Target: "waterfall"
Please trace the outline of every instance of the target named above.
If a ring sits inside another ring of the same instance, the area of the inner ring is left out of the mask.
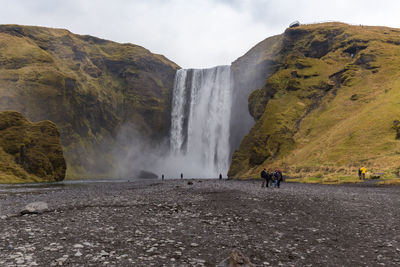
[[[214,178],[218,177],[220,173],[226,175],[229,167],[230,159],[230,147],[229,140],[232,98],[230,66],[218,66],[218,67],[207,69],[182,69],[177,71],[174,84],[172,105],[171,122],[170,143],[172,156],[174,157],[174,164],[177,168],[178,173],[183,172],[185,177],[202,178]]]

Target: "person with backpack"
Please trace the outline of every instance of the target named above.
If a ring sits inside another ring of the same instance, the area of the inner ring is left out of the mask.
[[[277,171],[275,171],[271,173],[272,177],[273,185],[274,183],[274,188],[278,188],[278,183],[279,179]]]
[[[278,188],[280,188],[280,184],[283,180],[283,176],[281,170],[278,168],[276,172],[277,172],[278,176]]]
[[[270,168],[267,173],[267,174],[269,178],[270,186],[272,187],[274,182],[273,177],[273,172]]]

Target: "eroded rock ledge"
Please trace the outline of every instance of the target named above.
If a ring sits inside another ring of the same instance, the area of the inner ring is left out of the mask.
[[[29,182],[62,181],[65,177],[66,169],[66,165],[60,141],[60,134],[54,123],[46,121],[31,123],[20,113],[12,111],[0,112],[0,183]]]

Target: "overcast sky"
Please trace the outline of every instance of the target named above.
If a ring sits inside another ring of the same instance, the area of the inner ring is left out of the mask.
[[[325,21],[340,21],[355,24],[390,26],[400,28],[400,0],[328,0],[164,0],[0,0],[0,24],[19,24],[63,28],[79,34],[88,34],[119,42],[129,42],[143,46],[155,53],[162,54],[184,68],[201,68],[229,64],[260,41],[270,36],[282,33],[291,22],[297,20],[306,23]]]

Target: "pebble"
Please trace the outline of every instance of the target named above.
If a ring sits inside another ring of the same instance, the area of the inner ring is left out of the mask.
[[[17,258],[16,260],[16,264],[22,264],[26,261],[25,260],[21,258]]]
[[[100,255],[102,257],[106,257],[110,256],[110,253],[108,253],[103,250],[101,250]]]
[[[158,248],[154,247],[149,248],[151,249],[146,250],[147,253],[149,253],[153,252]]]
[[[365,211],[360,200],[346,202],[346,190],[351,192],[357,188],[343,186],[337,191],[335,186],[328,190],[318,186],[300,185],[287,190],[284,186],[278,193],[262,191],[263,196],[249,183],[245,185],[232,181],[230,182],[239,186],[236,192],[219,195],[226,191],[222,188],[200,188],[210,183],[197,184],[188,194],[183,187],[175,192],[174,186],[158,188],[156,184],[150,189],[145,187],[133,188],[133,183],[120,191],[122,197],[114,202],[106,193],[95,199],[88,189],[88,197],[79,195],[75,198],[58,198],[51,202],[54,206],[60,205],[57,213],[47,213],[35,217],[29,216],[8,217],[7,221],[0,220],[0,266],[58,266],[213,266],[227,256],[227,252],[233,247],[237,247],[250,254],[256,266],[277,266],[283,263],[284,266],[310,266],[318,251],[318,264],[325,266],[332,252],[336,252],[335,262],[339,265],[347,265],[340,258],[347,252],[355,266],[377,264],[398,265],[400,257],[400,234],[396,228],[392,228],[393,238],[386,238],[388,233],[382,219]],[[347,251],[330,242],[350,242],[344,235],[337,239],[331,229],[346,231],[351,226],[353,237],[374,242],[363,244],[362,253],[356,246],[353,252]],[[385,194],[385,188],[379,188],[379,206],[389,215],[385,222],[392,226],[397,222],[396,201],[400,201],[392,194],[394,202]],[[346,215],[347,211],[354,215],[355,221],[361,213],[369,223],[370,231],[360,228],[351,221],[343,228],[340,221],[333,220],[333,216]],[[320,206],[308,206],[307,195],[326,193],[327,202],[320,201]],[[358,191],[369,196],[362,199],[372,209],[376,200],[371,193],[375,188],[363,188]],[[15,211],[19,210],[24,201],[42,198],[43,194],[38,195],[26,195],[27,200],[14,196],[10,199],[16,203]],[[273,206],[259,203],[273,200],[272,194],[283,195]],[[330,208],[329,213],[321,221],[315,214],[316,210],[324,214],[323,208]],[[299,224],[305,217],[313,222],[306,225]],[[303,200],[302,205],[297,207],[293,200]],[[67,227],[70,217],[74,217],[74,223]],[[279,227],[273,224],[274,220],[279,220]],[[347,208],[346,213],[341,213],[343,206]],[[50,196],[59,197],[52,190]],[[268,229],[267,233],[259,234],[263,229]],[[203,189],[212,194],[201,194]],[[88,205],[86,209],[73,208]],[[382,205],[384,200],[392,205]],[[239,203],[227,203],[224,199]],[[112,190],[115,185],[111,185],[107,190]],[[0,198],[0,207],[5,202]],[[98,193],[95,189],[93,194],[97,197]],[[241,198],[234,196],[240,192]],[[9,206],[7,212],[13,212]],[[257,209],[257,214],[250,213]],[[67,252],[71,254],[60,257]],[[353,256],[357,251],[357,259]],[[59,241],[68,240],[72,243]],[[74,194],[74,190],[67,192]],[[254,204],[256,198],[258,203]]]
[[[83,255],[79,250],[75,253],[75,255],[73,256],[79,257]]]

